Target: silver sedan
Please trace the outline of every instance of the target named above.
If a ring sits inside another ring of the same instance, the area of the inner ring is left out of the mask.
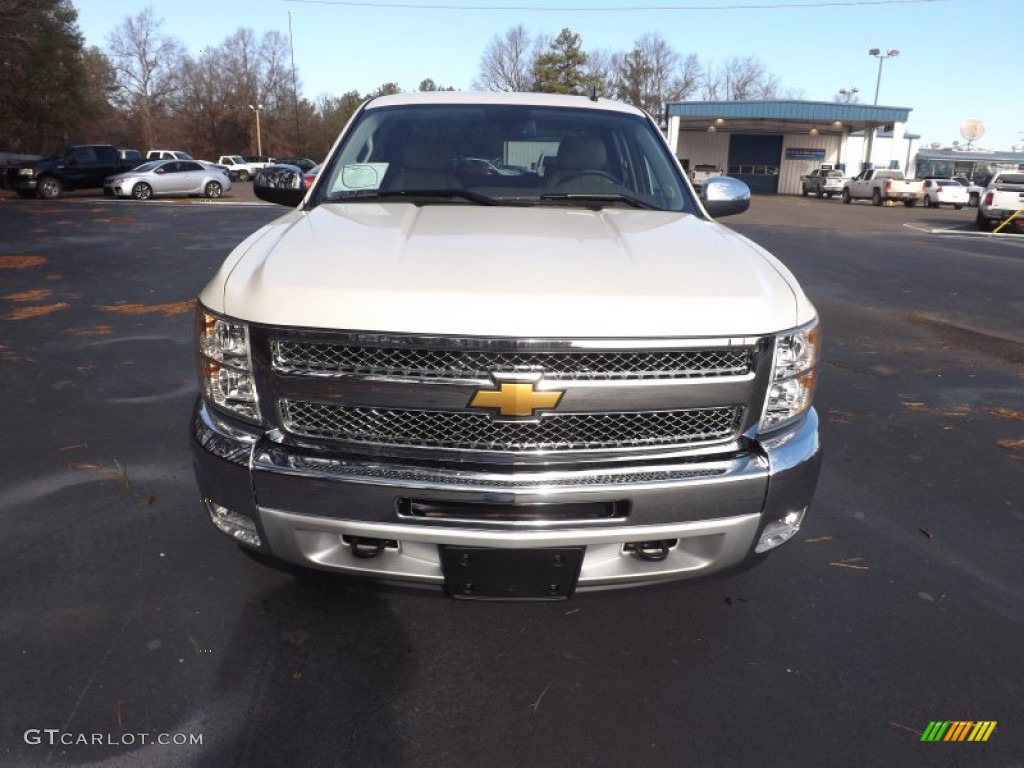
[[[226,174],[216,169],[205,167],[195,160],[160,160],[147,162],[129,171],[109,177],[104,182],[104,194],[120,197],[130,197],[142,200],[158,196],[199,195],[210,198],[217,198],[231,189],[231,182]]]

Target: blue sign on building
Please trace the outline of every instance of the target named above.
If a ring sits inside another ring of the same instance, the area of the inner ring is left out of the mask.
[[[824,161],[827,151],[823,148],[807,148],[791,147],[786,149],[785,159],[790,160],[807,160]]]

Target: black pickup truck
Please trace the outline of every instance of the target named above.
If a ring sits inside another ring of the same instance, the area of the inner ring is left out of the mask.
[[[3,177],[3,186],[12,189],[21,197],[38,197],[46,199],[56,199],[64,191],[82,189],[102,189],[106,177],[128,170],[138,165],[138,161],[122,160],[117,149],[111,145],[89,144],[67,146],[42,159],[20,163],[6,168]]]

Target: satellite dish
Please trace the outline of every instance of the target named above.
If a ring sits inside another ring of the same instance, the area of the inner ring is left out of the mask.
[[[983,121],[977,118],[966,118],[960,125],[960,135],[970,143],[978,140],[985,134],[985,127]]]

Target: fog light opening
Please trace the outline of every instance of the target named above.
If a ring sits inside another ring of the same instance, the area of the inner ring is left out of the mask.
[[[206,502],[212,522],[219,530],[241,543],[254,548],[260,548],[262,544],[253,520],[243,515],[233,512],[223,506],[210,502]]]
[[[771,550],[785,543],[798,533],[806,512],[806,508],[798,511],[789,513],[784,517],[768,524],[764,528],[759,541],[755,549],[755,553],[763,553]]]

